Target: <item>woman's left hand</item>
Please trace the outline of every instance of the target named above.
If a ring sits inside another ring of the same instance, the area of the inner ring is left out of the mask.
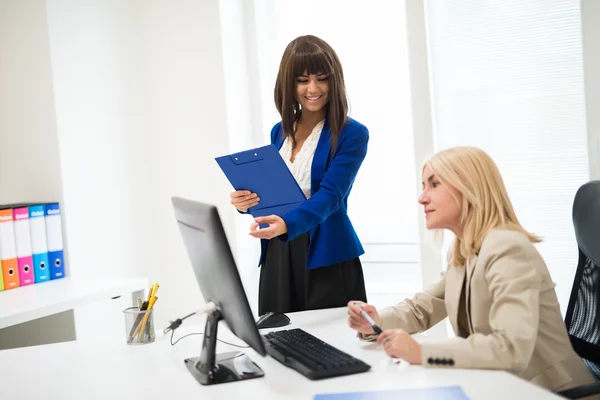
[[[275,237],[279,236],[288,232],[287,226],[284,220],[280,217],[276,215],[271,215],[269,216],[259,217],[255,218],[255,222],[251,225],[250,230],[250,235],[256,238],[263,239],[271,239]],[[265,228],[257,228],[262,224],[268,224],[269,226]]]
[[[412,364],[421,364],[421,344],[411,337],[406,331],[399,329],[392,330],[386,330],[379,335],[377,341],[378,344],[383,344],[385,350],[388,355],[395,358],[400,358]]]

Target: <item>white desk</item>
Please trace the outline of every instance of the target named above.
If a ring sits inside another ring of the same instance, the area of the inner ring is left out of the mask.
[[[208,386],[199,385],[184,366],[184,358],[199,356],[202,335],[185,338],[172,348],[166,336],[149,345],[129,346],[125,344],[125,333],[122,326],[113,328],[123,330],[123,341],[118,343],[104,342],[94,346],[84,343],[72,342],[3,351],[0,360],[1,381],[11,383],[3,385],[2,398],[34,399],[45,398],[76,399],[145,399],[262,399],[298,399],[311,400],[314,394],[320,393],[394,389],[460,385],[470,399],[559,399],[559,397],[505,372],[449,369],[434,369],[392,363],[379,346],[359,341],[346,324],[346,308],[289,314],[293,324],[280,329],[301,328],[370,364],[373,368],[366,373],[317,381],[311,381],[268,356],[264,358],[250,349],[242,349],[266,372],[264,377],[246,381]],[[244,345],[222,323],[219,327],[219,338]],[[189,327],[188,319],[180,329],[188,332],[203,329],[200,325]],[[219,343],[218,352],[232,351],[237,349]],[[183,334],[177,331],[176,338]]]

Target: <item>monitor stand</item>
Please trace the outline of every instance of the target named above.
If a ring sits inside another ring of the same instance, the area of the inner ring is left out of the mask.
[[[188,370],[199,383],[203,385],[210,385],[244,380],[256,378],[264,376],[264,372],[248,357],[243,352],[232,352],[216,354],[217,330],[219,321],[223,319],[221,314],[218,309],[214,309],[208,312],[205,328],[200,357],[197,357],[185,359],[185,364]]]

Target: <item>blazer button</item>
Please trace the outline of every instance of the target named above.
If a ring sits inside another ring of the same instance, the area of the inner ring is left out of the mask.
[[[441,362],[442,365],[446,365],[450,362],[446,359],[442,359]]]
[[[435,364],[440,364],[441,362],[442,361],[438,358],[437,358],[434,360]]]
[[[450,366],[454,366],[454,364],[455,364],[453,359],[450,359],[448,362],[448,363]]]
[[[427,362],[429,363],[427,364],[433,364],[434,362],[433,358],[428,358]]]

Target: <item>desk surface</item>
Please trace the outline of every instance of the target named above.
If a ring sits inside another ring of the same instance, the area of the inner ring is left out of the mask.
[[[0,329],[65,311],[96,301],[145,289],[147,285],[147,279],[78,279],[71,277],[26,286],[0,292]]]
[[[123,342],[116,343],[104,342],[91,347],[89,343],[73,342],[3,351],[0,360],[1,381],[11,383],[3,385],[2,398],[37,399],[42,398],[81,399],[201,399],[312,399],[315,393],[324,393],[430,387],[460,385],[470,399],[559,399],[559,397],[505,372],[493,371],[446,369],[432,369],[393,363],[376,344],[360,342],[346,324],[346,309],[327,310],[289,314],[293,324],[280,329],[299,327],[370,364],[373,368],[366,373],[317,381],[311,381],[269,357],[262,357],[250,349],[242,349],[266,372],[264,377],[247,381],[208,386],[202,386],[195,381],[184,366],[184,358],[199,356],[202,336],[197,335],[185,338],[172,348],[167,337],[161,337],[153,344],[129,347]],[[219,338],[243,345],[222,323],[219,327]],[[232,351],[236,349],[220,343],[218,352]],[[201,330],[201,325],[185,327],[186,332]],[[177,332],[175,339],[184,333]]]

